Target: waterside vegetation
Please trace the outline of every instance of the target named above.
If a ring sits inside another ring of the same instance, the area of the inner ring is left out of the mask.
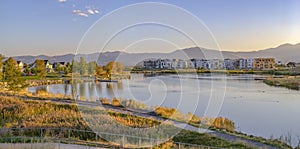
[[[85,121],[81,117],[80,113],[75,105],[60,104],[36,101],[27,101],[16,99],[12,97],[0,96],[0,109],[1,113],[0,126],[3,128],[67,128],[76,129],[87,130],[91,130]],[[252,148],[242,143],[233,143],[220,139],[208,134],[203,134],[195,133],[188,131],[182,131],[172,139],[167,142],[155,147],[158,148],[169,148],[175,145],[173,142],[182,140],[182,142],[187,143],[193,143],[203,145],[221,147],[234,147],[238,146],[242,148]],[[151,120],[135,116],[132,116],[115,112],[110,112],[109,115],[123,124],[128,126],[135,127],[145,127],[152,126],[157,123],[161,123],[154,120]],[[82,131],[82,133],[73,133],[72,136],[74,137],[78,137],[82,139],[86,139],[91,141],[95,141],[95,136],[91,135],[84,135]],[[104,121],[108,119],[107,115],[103,115],[104,111],[98,111],[86,109],[86,113],[93,112],[93,114],[97,114]],[[100,123],[98,124],[110,130],[110,126],[104,125],[107,123]],[[100,138],[97,142],[102,142],[108,144],[108,142]],[[39,130],[37,129],[37,132],[26,132],[31,134],[34,133],[39,133]],[[186,139],[181,139],[184,135]]]

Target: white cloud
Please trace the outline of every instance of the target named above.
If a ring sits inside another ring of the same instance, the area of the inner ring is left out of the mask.
[[[80,16],[88,17],[88,14],[87,14],[83,12],[79,13],[76,14]]]
[[[84,12],[81,12],[83,11],[76,9],[78,10],[73,10],[73,13],[80,16],[88,17],[88,14]]]
[[[95,8],[94,12],[97,14],[100,13],[98,9],[97,11]]]
[[[75,9],[74,8],[73,13],[80,16],[89,17],[87,16],[92,15],[100,13],[99,9],[98,11],[94,6],[86,6],[84,11],[83,11],[79,9]],[[75,7],[74,3],[73,6],[74,7]]]
[[[77,9],[72,11],[74,12],[72,13],[76,13],[74,14],[79,13],[82,11]]]
[[[95,14],[94,10],[90,9],[87,9],[87,12],[90,14]]]
[[[91,15],[100,13],[100,11],[93,6],[92,5],[88,5],[86,6],[85,6],[87,13],[91,14]]]
[[[62,3],[68,1],[66,0],[59,0],[57,1]]]

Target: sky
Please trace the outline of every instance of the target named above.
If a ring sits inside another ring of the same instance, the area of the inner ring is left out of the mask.
[[[91,53],[99,51],[152,52],[169,52],[179,49],[196,46],[200,46],[206,48],[218,49],[224,51],[247,51],[260,50],[275,47],[286,43],[295,44],[300,43],[300,12],[300,0],[294,0],[191,0],[187,1],[171,0],[150,1],[126,0],[112,0],[108,1],[100,0],[2,0],[0,3],[0,53],[6,56],[29,55],[57,55],[80,52],[81,53]],[[132,5],[144,3],[142,2],[153,2],[162,3],[162,7],[143,5],[137,9]],[[145,21],[142,25],[128,27],[124,31],[120,31],[124,25],[130,22],[132,23],[140,21]],[[148,20],[158,22],[158,24],[144,23]],[[111,39],[114,33],[119,33]],[[160,25],[167,22],[167,26]],[[194,39],[199,44],[195,44]],[[186,32],[188,36],[184,36]]]

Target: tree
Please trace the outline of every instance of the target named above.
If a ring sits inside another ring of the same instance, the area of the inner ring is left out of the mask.
[[[27,64],[25,65],[24,66],[24,73],[27,75],[31,74],[31,71],[28,64]]]
[[[95,74],[95,69],[97,68],[97,64],[95,61],[93,62],[88,63],[87,68],[87,70],[88,74],[93,75]]]
[[[112,61],[110,62],[106,65],[106,69],[108,74],[117,73],[122,73],[123,69],[124,71],[124,67],[123,63],[119,62],[116,62]]]
[[[4,80],[7,81],[8,89],[14,91],[18,91],[26,87],[25,81],[22,79],[21,78],[21,72],[18,66],[17,67],[17,62],[11,57],[6,61],[5,61],[3,69],[4,76]]]
[[[82,75],[86,74],[87,68],[86,60],[82,57],[80,57],[80,61],[79,66],[80,75]]]
[[[46,70],[44,60],[36,60],[36,67],[35,65],[36,69],[36,74],[39,78],[43,78],[46,77]]]
[[[96,71],[96,76],[100,77],[107,76],[107,75],[106,71],[105,71],[103,66],[98,66],[95,71]]]
[[[106,66],[106,70],[109,75],[116,72],[116,63],[113,61],[109,62]]]
[[[224,125],[224,127],[226,130],[231,132],[235,130],[235,126],[234,122],[226,118],[225,118],[223,123]]]
[[[189,112],[187,114],[187,120],[192,123],[198,123],[198,124],[201,122],[201,118]]]
[[[287,63],[287,66],[293,68],[297,67],[296,66],[296,63],[294,62],[291,62]]]
[[[55,71],[60,72],[64,71],[64,67],[59,64],[58,64],[55,69]]]
[[[2,80],[3,74],[3,62],[4,56],[0,54],[0,80]]]
[[[123,63],[119,62],[116,62],[117,70],[118,73],[122,73],[124,69],[124,67]]]
[[[79,71],[79,63],[75,60],[73,58],[72,62],[72,66],[71,71],[73,73],[75,73]]]
[[[67,74],[71,72],[72,67],[70,63],[71,62],[67,62],[64,72],[66,73],[64,74]]]

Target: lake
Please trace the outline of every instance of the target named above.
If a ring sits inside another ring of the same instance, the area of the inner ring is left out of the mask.
[[[268,138],[272,136],[277,137],[290,133],[294,137],[293,144],[295,145],[297,137],[295,136],[300,136],[300,92],[283,88],[269,86],[265,84],[260,80],[255,80],[255,75],[236,75],[204,74],[198,75],[194,74],[174,75],[167,75],[151,77],[145,77],[140,74],[132,74],[131,80],[122,80],[122,83],[108,83],[104,82],[98,83],[88,82],[74,85],[66,84],[31,87],[27,88],[31,92],[35,92],[38,90],[44,90],[51,93],[68,95],[72,94],[72,86],[75,90],[75,96],[88,98],[86,100],[94,100],[100,97],[110,98],[117,97],[127,99],[133,99],[138,100],[150,106],[162,106],[178,108],[181,112],[185,113],[189,112],[194,113],[199,116],[213,117],[218,116],[226,117],[234,121],[237,130],[245,133]]]

